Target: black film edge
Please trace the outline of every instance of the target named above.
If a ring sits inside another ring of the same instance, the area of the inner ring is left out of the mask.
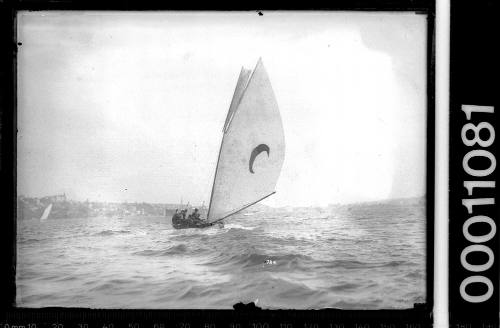
[[[449,249],[449,297],[450,323],[452,327],[498,327],[499,313],[499,280],[498,193],[498,112],[498,49],[494,41],[498,36],[497,4],[492,1],[477,1],[473,2],[451,2],[450,72],[450,149],[449,166],[450,170],[449,183],[449,230],[450,234]]]

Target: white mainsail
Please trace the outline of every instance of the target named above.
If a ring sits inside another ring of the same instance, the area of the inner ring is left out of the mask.
[[[50,214],[53,204],[52,203],[48,205],[45,209],[41,217],[40,216],[40,221],[45,221],[48,217]]]
[[[208,220],[212,222],[220,220],[241,210],[269,196],[274,193],[284,159],[285,150],[284,131],[277,103],[266,71],[260,58],[252,74],[247,70],[242,68],[224,126],[224,130],[211,196],[208,215]]]

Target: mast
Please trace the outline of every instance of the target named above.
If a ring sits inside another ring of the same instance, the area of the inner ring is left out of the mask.
[[[234,91],[233,98],[230,105],[223,128],[223,133],[218,155],[212,187],[211,192],[208,211],[207,212],[207,221],[210,216],[210,211],[211,209],[215,183],[217,176],[218,168],[220,160],[221,153],[224,142],[224,137],[228,129],[233,115],[239,103],[251,77],[246,80],[248,81],[241,81],[245,74],[245,69],[243,66],[240,71],[240,75]],[[242,92],[238,93],[239,88],[243,82],[246,82],[244,86]]]
[[[209,217],[212,204],[212,200],[214,191],[215,183],[217,175],[218,167],[220,159],[222,147],[224,140],[225,133],[223,133],[221,144],[219,150],[217,162],[215,170],[214,178],[212,186],[211,194],[209,203],[209,207],[207,213],[207,221]]]

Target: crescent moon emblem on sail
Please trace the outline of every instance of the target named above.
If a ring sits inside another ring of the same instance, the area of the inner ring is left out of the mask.
[[[253,168],[253,164],[255,160],[256,157],[262,152],[266,151],[269,158],[270,148],[265,144],[260,144],[252,150],[249,162],[249,170],[253,175],[254,173]]]

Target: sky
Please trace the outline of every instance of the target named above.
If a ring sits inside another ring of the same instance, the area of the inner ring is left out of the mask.
[[[197,12],[50,12],[37,11],[18,14],[18,94],[17,178],[18,194],[37,197],[63,193],[75,200],[146,202],[208,204],[222,135],[221,131],[241,67],[253,68],[260,56],[269,75],[283,121],[286,146],[285,159],[275,194],[263,203],[272,206],[316,206],[418,196],[425,195],[427,99],[426,95],[427,45],[426,16],[414,13],[356,12],[266,12],[261,16],[254,12],[201,13]]]

